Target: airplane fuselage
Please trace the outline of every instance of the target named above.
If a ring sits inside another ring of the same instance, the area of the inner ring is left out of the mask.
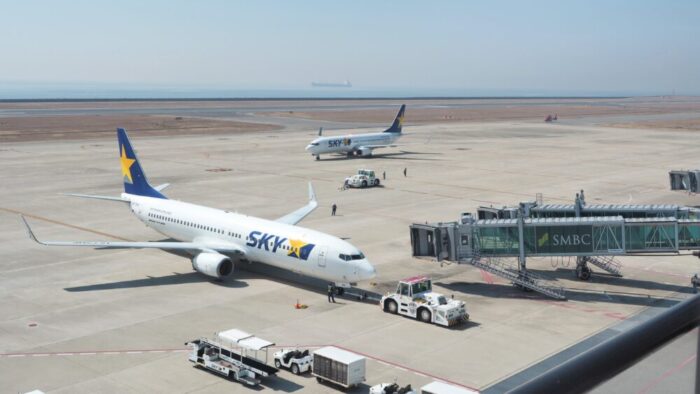
[[[313,155],[333,153],[350,153],[361,152],[366,149],[370,152],[376,147],[380,147],[390,145],[397,141],[403,135],[400,133],[377,132],[379,133],[371,133],[354,135],[330,136],[315,138],[305,149]]]
[[[375,273],[374,268],[357,248],[345,241],[333,236],[302,227],[178,201],[127,194],[121,196],[129,200],[132,211],[145,224],[164,235],[179,241],[233,246],[244,251],[243,259],[253,262],[259,262],[284,269],[338,283],[353,283],[371,278]]]

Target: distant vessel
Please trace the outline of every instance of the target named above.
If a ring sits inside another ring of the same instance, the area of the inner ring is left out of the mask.
[[[353,87],[349,80],[344,80],[346,81],[340,83],[326,82],[321,82],[315,81],[311,82],[312,87],[334,87],[349,88]]]

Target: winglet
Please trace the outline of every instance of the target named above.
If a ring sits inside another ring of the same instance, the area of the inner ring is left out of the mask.
[[[25,216],[20,214],[20,218],[21,218],[25,226],[27,232],[30,239],[40,244],[44,244],[42,242],[37,239],[27,221],[25,217],[23,217]]]
[[[317,201],[314,189],[311,182],[309,182],[308,187],[309,197],[309,201],[313,202],[317,202]]]

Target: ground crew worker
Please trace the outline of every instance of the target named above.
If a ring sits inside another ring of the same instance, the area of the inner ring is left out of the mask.
[[[698,278],[697,272],[691,279],[691,283],[693,287],[694,291],[694,293],[698,293],[698,286],[700,283],[700,278]]]
[[[386,173],[384,170],[382,176],[383,180],[387,179],[386,178]]]
[[[404,168],[403,173],[405,178],[407,175],[407,168]]]
[[[332,216],[336,216],[337,205],[334,203],[332,206]]]
[[[331,303],[336,303],[335,299],[334,298],[334,294],[336,290],[336,288],[335,286],[332,282],[328,284],[328,302]]]

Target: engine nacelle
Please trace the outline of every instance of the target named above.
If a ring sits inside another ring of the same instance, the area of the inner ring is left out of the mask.
[[[195,256],[192,260],[193,268],[200,273],[215,278],[225,278],[231,276],[234,270],[234,265],[230,258],[218,253],[203,252]]]
[[[362,147],[357,150],[357,155],[362,156],[371,156],[372,154],[372,149],[364,147]]]

